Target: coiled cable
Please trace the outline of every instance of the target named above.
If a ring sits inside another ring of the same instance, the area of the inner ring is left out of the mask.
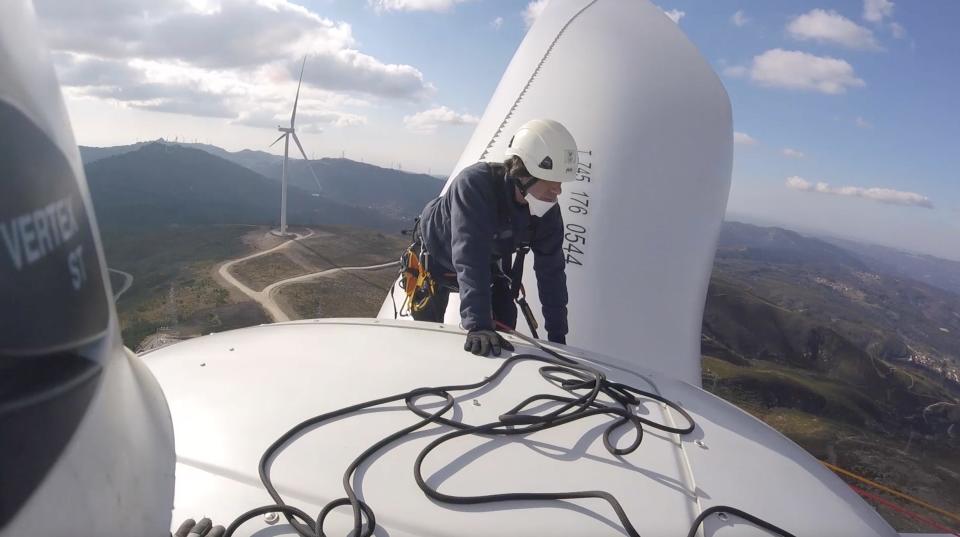
[[[430,442],[419,454],[414,463],[414,479],[425,495],[437,501],[452,504],[476,504],[525,500],[550,501],[576,499],[602,499],[610,505],[628,536],[640,537],[617,498],[608,492],[599,490],[583,491],[509,493],[474,496],[456,496],[443,493],[428,485],[422,474],[423,462],[432,451],[444,443],[465,435],[479,435],[487,437],[504,437],[526,435],[564,425],[595,415],[611,415],[614,419],[603,432],[603,443],[608,452],[616,456],[626,455],[638,449],[642,443],[644,426],[679,435],[691,433],[696,426],[692,418],[680,405],[658,395],[624,384],[608,380],[602,371],[562,355],[536,341],[514,333],[547,354],[517,354],[505,359],[493,374],[476,383],[421,388],[356,404],[304,420],[279,437],[266,449],[259,462],[260,479],[275,503],[250,510],[237,517],[227,529],[224,537],[231,537],[242,524],[260,515],[272,512],[282,513],[300,537],[327,537],[323,528],[326,517],[333,509],[349,505],[353,513],[353,537],[372,537],[376,528],[376,517],[372,508],[357,497],[353,484],[355,471],[368,459],[391,444],[431,423],[441,424],[453,429]],[[345,469],[341,481],[346,495],[325,505],[315,519],[305,512],[286,504],[272,483],[269,468],[278,451],[300,433],[329,421],[402,399],[410,411],[423,419],[383,438],[360,453]],[[503,377],[512,365],[524,361],[544,362],[539,372],[545,381],[567,392],[568,396],[544,393],[530,396],[499,416],[496,422],[472,426],[443,416],[457,404],[452,393],[479,389]],[[683,427],[671,427],[637,415],[635,408],[644,399],[656,400],[682,415],[688,424]],[[790,533],[745,512],[730,507],[718,506],[706,510],[695,520],[688,535],[693,536],[708,514],[721,511],[733,514],[783,537],[794,537]],[[626,446],[617,446],[611,436],[626,424],[636,431],[633,440]],[[527,414],[522,411],[541,401],[555,403],[559,407],[543,414]],[[440,397],[444,402],[437,410],[429,411],[416,404],[423,397]],[[612,400],[613,405],[599,398],[601,394]]]

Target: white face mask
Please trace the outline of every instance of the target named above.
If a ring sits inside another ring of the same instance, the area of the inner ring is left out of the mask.
[[[557,201],[549,202],[543,201],[528,193],[525,198],[528,204],[529,211],[532,216],[542,217],[552,208],[557,204]]]

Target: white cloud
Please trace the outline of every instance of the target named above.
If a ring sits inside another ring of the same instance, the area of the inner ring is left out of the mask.
[[[906,30],[902,25],[897,22],[892,20],[894,7],[894,3],[889,0],[864,0],[863,18],[868,21],[880,26],[888,19],[890,19],[889,23],[886,27],[894,38],[898,39],[902,39],[906,37]]]
[[[43,21],[45,33],[52,48],[118,59],[136,58],[173,60],[197,66],[216,68],[257,66],[285,57],[301,57],[304,50],[331,52],[349,48],[355,45],[349,24],[333,22],[286,0],[222,0],[214,16],[194,8],[193,4],[176,0],[159,0],[156,6],[146,4],[137,6],[142,0],[131,0],[132,9],[113,9],[114,5],[127,3],[117,0],[91,0],[81,3],[86,9],[63,11],[68,0],[38,0],[37,7]]]
[[[500,30],[502,26],[504,21],[503,17],[499,16],[498,16],[491,22],[491,26],[496,30]]]
[[[466,0],[368,0],[368,4],[374,7],[377,12],[390,11],[428,11],[443,12],[448,11],[457,4],[464,2]]]
[[[340,128],[367,124],[367,118],[362,115],[332,111],[313,110],[309,111],[298,110],[297,119],[297,130],[309,132],[323,132],[322,124]],[[247,126],[274,129],[278,126],[288,124],[290,119],[290,110],[280,110],[276,112],[265,110],[258,110],[254,111],[243,112],[230,123]]]
[[[894,3],[890,0],[865,0],[864,3],[863,18],[868,21],[876,23],[882,22],[884,18],[891,17],[894,7]]]
[[[886,188],[866,188],[849,186],[839,187],[833,187],[824,182],[813,183],[797,176],[791,176],[786,181],[786,186],[791,189],[808,192],[862,198],[881,203],[894,205],[922,207],[932,209],[933,205],[930,199],[917,193],[902,191]]]
[[[125,86],[142,80],[142,72],[129,66],[126,62],[104,59],[61,52],[56,52],[52,55],[57,68],[59,80],[64,86],[76,86],[80,87],[95,86]]]
[[[867,50],[880,50],[881,48],[870,29],[863,27],[834,11],[826,11],[822,9],[814,9],[807,13],[796,17],[787,25],[787,32],[793,38],[799,40],[811,40],[823,43],[832,43],[854,49]]]
[[[738,145],[747,146],[752,146],[758,144],[757,140],[750,136],[749,134],[741,132],[734,132],[734,143]]]
[[[288,121],[297,82],[283,75],[280,82],[271,82],[276,76],[269,71],[285,71],[279,68],[260,70],[252,73],[230,70],[215,71],[154,60],[114,60],[60,52],[53,55],[60,79],[68,96],[75,99],[97,99],[111,101],[128,108],[205,117],[232,118],[234,123],[271,129]],[[366,117],[336,110],[343,107],[368,108],[369,102],[342,94],[312,89],[301,94],[298,115],[299,124],[310,130],[315,122],[336,126],[345,126],[365,123]]]
[[[731,66],[724,68],[723,73],[724,75],[736,78],[744,77],[749,71],[748,67],[742,66]]]
[[[806,154],[796,149],[790,148],[784,148],[781,152],[782,155],[788,158],[799,159],[805,158]]]
[[[403,119],[405,126],[410,130],[418,133],[429,134],[435,132],[441,126],[447,125],[450,126],[469,125],[479,123],[479,118],[470,114],[462,113],[458,113],[445,106],[440,106],[405,117]]]
[[[751,20],[745,16],[743,10],[739,10],[733,14],[730,19],[731,23],[738,27],[742,27],[747,24]]]
[[[304,81],[325,89],[363,92],[371,95],[416,101],[430,97],[437,91],[433,85],[425,81],[422,73],[417,69],[409,65],[385,64],[370,56],[348,48],[331,54],[322,54],[310,56],[307,61],[308,70],[304,73]],[[292,61],[287,64],[291,76],[298,76],[300,68],[300,61]]]
[[[235,113],[230,105],[230,96],[221,90],[193,77],[188,73],[151,73],[152,66],[149,62],[128,63],[123,61],[84,56],[60,52],[53,55],[58,71],[59,79],[71,96],[82,98],[95,98],[119,102],[131,108],[163,112],[178,113],[206,117],[233,117]]]
[[[527,28],[531,27],[533,24],[543,11],[549,0],[532,0],[526,7],[522,14]]]
[[[872,124],[859,115],[854,121],[855,125],[858,127],[866,129],[872,127]]]
[[[366,125],[368,121],[366,116],[335,111],[316,111],[302,114],[298,113],[297,119],[298,129],[300,124],[304,124],[304,130],[308,132],[323,132],[321,125],[330,125],[339,128],[351,127],[355,126]]]
[[[804,52],[773,49],[754,57],[750,72],[751,80],[762,86],[783,88],[797,90],[815,91],[827,94],[841,94],[846,92],[848,88],[863,87],[866,83],[861,79],[856,77],[852,66],[844,60],[828,57],[821,57]]]
[[[671,19],[674,23],[679,24],[679,22],[686,14],[685,12],[677,9],[666,10],[659,6],[656,6],[659,8],[665,13],[667,17]]]
[[[892,22],[888,25],[893,36],[897,39],[903,39],[906,35],[906,31],[904,27],[900,24],[896,22]]]
[[[36,5],[48,41],[56,52],[55,63],[69,95],[112,100],[128,107],[240,119],[242,111],[290,106],[303,53],[310,50],[304,81],[306,95],[318,105],[317,113],[340,113],[332,124],[355,122],[358,115],[335,107],[356,105],[359,100],[348,95],[360,93],[381,97],[415,101],[431,96],[435,89],[413,65],[387,64],[359,50],[349,24],[332,21],[288,0],[88,0],[80,3],[67,0],[36,0]]]
[[[805,191],[811,191],[814,189],[814,185],[800,177],[796,176],[792,176],[787,179],[786,182],[787,187],[791,189]]]

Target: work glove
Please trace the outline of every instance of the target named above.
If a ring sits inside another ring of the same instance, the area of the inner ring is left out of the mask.
[[[491,352],[495,356],[500,356],[501,349],[505,349],[512,352],[514,349],[513,345],[503,338],[500,334],[493,330],[482,330],[474,329],[469,331],[463,349],[476,355],[485,356],[489,356]]]
[[[213,526],[210,518],[202,518],[198,523],[192,519],[188,519],[182,523],[178,529],[173,535],[173,537],[222,537],[225,532],[224,527],[219,525]]]

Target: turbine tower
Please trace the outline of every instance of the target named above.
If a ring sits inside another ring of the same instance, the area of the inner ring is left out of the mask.
[[[281,197],[281,215],[279,233],[282,236],[286,235],[287,221],[287,176],[288,164],[289,142],[290,137],[292,137],[300,151],[318,187],[318,191],[323,190],[318,178],[302,145],[295,132],[295,121],[300,89],[302,81],[306,58],[306,56],[303,61],[294,104],[289,127],[278,126],[278,130],[283,133],[268,147],[271,147],[281,140],[284,140],[284,157],[282,165],[282,170],[281,185],[282,190]]]

